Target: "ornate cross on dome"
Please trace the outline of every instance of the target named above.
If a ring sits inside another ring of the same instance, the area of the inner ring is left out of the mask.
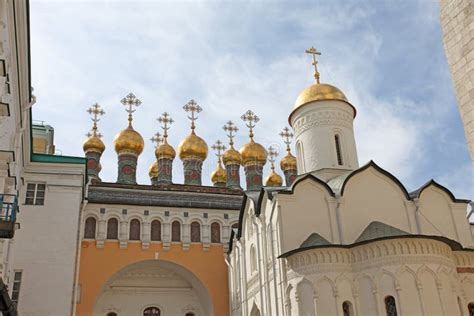
[[[290,130],[288,127],[284,127],[282,131],[281,131],[279,135],[283,138],[284,142],[287,146],[287,152],[290,152],[291,150],[290,146],[291,142],[292,139],[294,135]]]
[[[100,120],[100,116],[104,115],[106,111],[104,111],[97,102],[90,107],[87,111],[91,116],[91,120],[93,121],[92,133],[89,132],[87,135],[89,137],[93,136],[102,137],[101,133],[97,133],[97,124]]]
[[[158,131],[154,136],[150,138],[150,142],[151,141],[155,144],[155,148],[159,146],[159,145],[163,140],[163,138],[162,138],[160,133]]]
[[[246,125],[249,129],[249,135],[250,139],[253,139],[254,134],[253,133],[253,128],[254,128],[256,123],[259,122],[260,119],[259,118],[253,111],[249,110],[248,111],[244,113],[241,117],[241,118],[245,123],[246,121]]]
[[[121,102],[126,108],[126,112],[128,112],[129,116],[128,115],[129,126],[131,126],[131,123],[133,119],[132,117],[132,113],[133,113],[137,110],[133,107],[137,107],[143,102],[137,98],[136,97],[133,93],[129,93],[128,95],[121,100]]]
[[[165,142],[168,136],[168,130],[170,129],[170,125],[175,122],[174,121],[167,112],[165,112],[157,119],[161,124],[161,128],[162,128],[164,133],[163,135],[163,139]]]
[[[268,152],[269,160],[271,163],[271,168],[273,171],[274,167],[274,164],[278,155],[278,153],[276,149],[271,146],[269,146],[267,150]]]
[[[229,145],[232,147],[234,143],[233,140],[233,139],[235,136],[234,132],[235,133],[239,130],[232,121],[229,120],[223,127],[224,131],[226,132],[229,139]]]
[[[219,164],[221,161],[222,153],[226,148],[224,144],[219,140],[217,140],[215,144],[210,147],[214,150],[217,151],[216,155],[218,158]]]
[[[321,52],[318,52],[313,46],[305,51],[307,54],[311,54],[313,59],[312,65],[314,66],[314,77],[318,85],[319,83],[320,85],[320,75],[318,71],[317,66],[318,62],[316,58],[316,55],[321,55]]]
[[[188,117],[191,121],[191,128],[193,134],[194,132],[195,126],[195,122],[198,118],[198,116],[196,116],[196,113],[200,113],[202,110],[202,109],[192,98],[187,104],[183,106],[183,109],[187,112],[191,112],[191,116],[188,116]]]

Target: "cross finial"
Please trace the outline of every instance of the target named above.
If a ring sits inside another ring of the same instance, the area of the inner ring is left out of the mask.
[[[253,141],[253,136],[254,136],[253,132],[253,128],[254,128],[256,123],[259,122],[260,119],[259,118],[253,111],[249,110],[248,111],[244,113],[241,117],[241,118],[245,123],[246,121],[246,125],[249,129],[249,136]]]
[[[163,140],[163,138],[162,138],[160,133],[158,131],[154,136],[150,138],[150,142],[151,140],[155,145],[155,147],[156,149]]]
[[[321,55],[321,52],[317,51],[316,48],[315,49],[314,46],[304,51],[308,54],[312,55],[313,60],[312,64],[314,67],[314,77],[318,85],[319,83],[320,85],[320,75],[318,71],[317,66],[318,62],[316,58],[316,55]]]
[[[175,122],[174,121],[167,112],[164,112],[157,120],[161,123],[161,127],[163,130],[163,141],[166,142],[168,135],[168,130],[170,129],[170,125]]]
[[[91,120],[93,121],[93,126],[91,132],[93,133],[88,133],[87,135],[88,137],[95,136],[99,137],[103,136],[99,133],[97,133],[97,124],[100,120],[100,116],[104,115],[106,111],[104,111],[97,102],[90,107],[87,111],[91,116]]]
[[[187,112],[191,112],[191,116],[188,116],[188,117],[191,121],[191,129],[193,134],[194,134],[195,126],[195,121],[197,120],[198,116],[196,116],[196,113],[200,113],[202,110],[202,109],[192,98],[187,104],[183,106],[183,109]]]
[[[136,110],[135,107],[137,107],[141,104],[141,100],[138,99],[133,93],[129,93],[128,95],[121,100],[121,102],[126,108],[126,112],[128,112],[129,116],[128,115],[129,126],[131,126],[131,123],[133,119],[132,116],[132,112],[133,114]]]
[[[274,170],[274,164],[276,160],[277,155],[278,157],[278,153],[277,151],[274,147],[270,146],[269,146],[267,150],[268,152],[269,160],[271,163],[271,169]]]
[[[279,135],[283,138],[284,142],[287,146],[287,152],[290,153],[291,149],[290,147],[291,141],[294,135],[290,130],[288,127],[284,127],[282,131],[281,131]]]
[[[233,143],[234,136],[235,138],[235,133],[239,130],[232,121],[229,120],[223,127],[224,131],[226,132],[229,139],[229,143],[230,147],[233,147],[234,141]]]
[[[222,153],[226,148],[224,144],[219,140],[216,141],[216,142],[211,148],[217,152],[216,155],[218,158],[218,159],[219,164],[221,161]]]

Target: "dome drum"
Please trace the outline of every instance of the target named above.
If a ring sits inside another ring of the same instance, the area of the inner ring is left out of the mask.
[[[225,167],[226,171],[226,175],[227,183],[226,182],[227,187],[234,189],[241,189],[240,182],[240,164],[227,164]]]
[[[165,159],[163,158],[158,160],[158,172],[157,183],[160,184],[171,184],[172,182],[172,169],[173,161],[170,159]]]

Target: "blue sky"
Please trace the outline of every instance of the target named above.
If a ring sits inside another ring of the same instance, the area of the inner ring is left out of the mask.
[[[56,147],[65,155],[83,156],[82,143],[91,124],[85,110],[96,101],[107,111],[99,126],[107,148],[103,156],[101,178],[106,181],[116,181],[116,157],[112,143],[115,134],[126,127],[126,114],[119,100],[132,90],[143,102],[136,112],[133,127],[143,135],[146,143],[145,150],[140,157],[137,174],[139,183],[148,184],[148,167],[154,161],[153,146],[148,140],[159,128],[156,118],[166,110],[176,121],[170,131],[170,143],[176,147],[189,132],[189,122],[182,107],[188,100],[195,99],[204,109],[197,123],[197,133],[211,145],[218,139],[227,140],[221,127],[230,118],[241,128],[235,143],[239,147],[246,143],[248,133],[239,116],[250,108],[262,118],[255,131],[257,141],[266,146],[271,145],[284,149],[278,133],[287,123],[287,119],[298,93],[313,82],[310,58],[303,51],[313,45],[323,52],[320,61],[321,81],[335,85],[341,89],[359,112],[354,122],[360,165],[372,159],[399,178],[410,191],[432,178],[451,189],[458,197],[472,198],[474,190],[474,174],[443,49],[437,1],[289,1],[285,2],[209,1],[138,2],[112,1],[39,1],[31,0],[32,82],[37,101],[33,109],[34,119],[45,121],[54,127]],[[203,167],[203,182],[209,184],[209,177],[216,164],[215,156],[211,152]],[[176,159],[174,165],[174,182],[183,182],[181,161]]]

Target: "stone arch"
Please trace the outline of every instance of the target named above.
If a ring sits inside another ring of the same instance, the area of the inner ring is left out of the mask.
[[[255,302],[254,301],[250,314],[250,316],[261,316],[261,313]]]
[[[425,265],[424,265],[419,268],[417,272],[417,276],[420,282],[422,287],[422,291],[420,291],[425,314],[430,315],[442,314],[443,312],[442,306],[439,297],[439,288],[438,290],[439,281],[438,277],[434,271],[429,268]]]
[[[315,299],[315,289],[313,283],[306,279],[302,279],[296,286],[296,291],[298,299],[297,304],[298,302],[298,315],[316,315],[316,307],[314,299]]]
[[[377,303],[375,295],[377,288],[374,279],[369,275],[365,273],[361,273],[356,276],[354,281],[357,286],[359,304],[360,308],[360,314],[363,315],[378,314],[373,312],[377,310]]]
[[[317,315],[337,315],[337,304],[335,299],[337,291],[336,287],[334,283],[331,279],[325,276],[316,281],[315,287],[317,295],[317,301],[316,305]]]
[[[213,315],[213,305],[207,289],[199,279],[189,270],[181,265],[169,261],[161,260],[145,260],[127,266],[116,273],[103,285],[100,292],[95,301],[93,315],[96,316],[102,315],[104,309],[108,306],[113,305],[120,309],[124,315],[135,315],[148,307],[155,306],[160,308],[162,312],[166,311],[166,315],[181,315],[183,306],[189,305],[194,307],[198,314],[209,315]],[[144,290],[145,288],[148,295],[141,291],[137,296],[133,295],[134,287]],[[171,296],[156,295],[161,291],[165,291],[168,293],[176,293]],[[180,302],[176,307],[176,301]],[[189,290],[183,292],[185,288]]]

